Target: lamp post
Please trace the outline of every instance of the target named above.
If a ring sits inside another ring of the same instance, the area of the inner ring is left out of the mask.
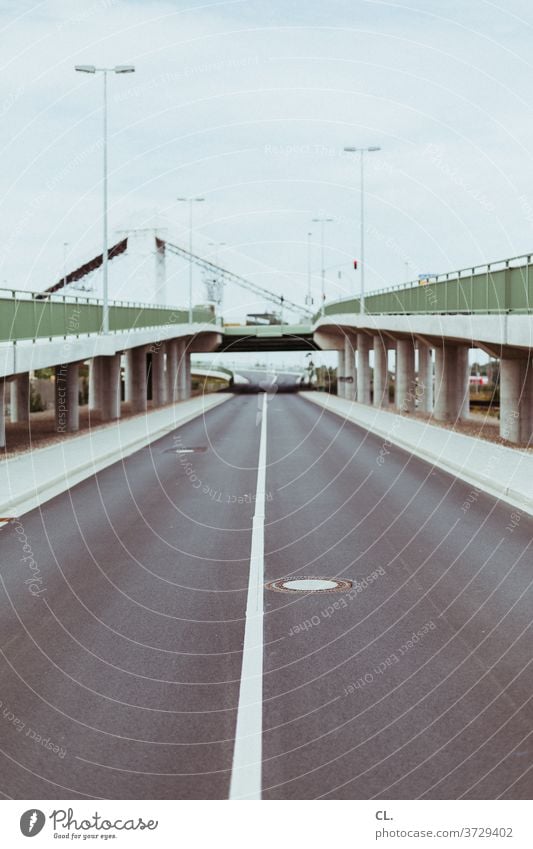
[[[321,298],[322,302],[321,307],[321,314],[324,315],[325,289],[325,224],[333,222],[334,218],[322,217],[312,219],[314,223],[319,223],[321,230]]]
[[[177,197],[178,202],[183,202],[188,203],[189,207],[189,252],[190,256],[189,265],[189,324],[191,324],[193,320],[193,306],[192,302],[193,298],[193,261],[192,257],[193,237],[193,204],[199,202],[204,202],[206,198],[200,197]]]
[[[365,153],[379,151],[382,149],[378,146],[371,146],[366,148],[350,147],[345,147],[343,151],[347,152],[360,154],[360,229],[361,255],[361,277],[360,300],[360,313],[365,314],[365,264],[364,241],[364,167]]]
[[[67,283],[67,255],[69,244],[68,242],[64,242],[63,245],[63,287],[65,290]]]
[[[220,308],[222,303],[223,288],[224,282],[223,276],[219,276],[219,268],[218,264],[219,260],[219,248],[227,246],[227,242],[209,242],[209,247],[214,248],[214,264],[217,268],[213,281],[217,307]]]
[[[123,74],[135,72],[134,65],[118,65],[111,68],[98,68],[93,65],[76,65],[74,69],[78,72],[94,74],[103,73],[103,247],[102,256],[103,278],[103,311],[102,330],[104,334],[109,334],[109,311],[108,288],[108,172],[107,149],[107,73]]]
[[[313,301],[311,290],[311,252],[312,244],[311,240],[313,233],[308,231],[307,236],[307,288],[306,305],[308,306],[312,305]]]

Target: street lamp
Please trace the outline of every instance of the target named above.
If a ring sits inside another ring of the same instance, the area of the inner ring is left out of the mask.
[[[361,276],[360,299],[360,313],[365,314],[365,266],[364,243],[364,154],[370,152],[374,152],[382,150],[379,146],[371,146],[366,148],[348,147],[343,148],[345,152],[356,153],[360,153],[360,194],[361,202],[360,223],[361,259]]]
[[[68,242],[64,242],[63,245],[63,287],[65,290],[67,283],[67,255],[69,244]]]
[[[321,309],[321,314],[324,315],[325,299],[325,224],[333,222],[334,218],[323,217],[311,219],[313,222],[321,224],[321,298],[322,302]]]
[[[307,236],[307,288],[306,305],[308,306],[312,305],[313,301],[311,290],[311,255],[312,243],[311,241],[313,233],[308,231]]]
[[[132,65],[118,65],[112,68],[98,68],[93,65],[75,65],[75,71],[85,73],[96,74],[97,72],[103,74],[103,250],[102,254],[103,272],[103,313],[102,330],[104,334],[109,334],[109,312],[108,289],[108,174],[107,149],[107,77],[108,73],[122,74],[127,73],[133,73],[136,68]]]
[[[193,320],[193,305],[192,301],[193,297],[193,260],[192,256],[193,236],[193,205],[197,202],[204,202],[206,198],[200,197],[178,197],[177,202],[184,202],[189,204],[189,252],[190,256],[189,265],[189,324],[191,324]]]
[[[219,247],[227,247],[227,243],[222,241],[223,242],[209,242],[209,247],[214,248],[214,264],[216,267],[215,275],[213,278],[213,284],[216,304],[218,309],[220,309],[223,301],[223,295],[224,277],[220,273],[220,269],[218,264],[219,260]]]

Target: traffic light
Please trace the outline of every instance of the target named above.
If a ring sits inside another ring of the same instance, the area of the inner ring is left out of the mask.
[[[353,263],[354,270],[357,270],[358,264],[358,260],[354,260]]]

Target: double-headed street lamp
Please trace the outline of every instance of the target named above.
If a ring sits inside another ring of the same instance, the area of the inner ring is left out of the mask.
[[[321,228],[321,302],[322,300],[321,309],[321,314],[324,315],[325,297],[325,223],[332,223],[335,219],[327,217],[325,217],[311,219],[315,223],[319,223]]]
[[[343,151],[347,152],[360,154],[360,192],[361,212],[360,212],[361,270],[360,305],[360,313],[365,314],[365,265],[364,242],[364,165],[365,153],[374,152],[381,150],[380,146],[371,146],[366,148],[350,147],[345,147]]]
[[[75,65],[75,71],[92,74],[103,73],[103,249],[102,253],[103,273],[103,314],[102,329],[104,334],[109,334],[109,311],[108,288],[108,175],[107,148],[107,73],[123,74],[135,72],[134,65],[118,65],[111,68],[99,68],[93,65]]]
[[[192,256],[193,238],[193,207],[194,203],[206,201],[204,197],[178,197],[177,202],[184,202],[189,204],[189,252],[190,256],[189,265],[189,324],[191,324],[193,320],[193,260]]]

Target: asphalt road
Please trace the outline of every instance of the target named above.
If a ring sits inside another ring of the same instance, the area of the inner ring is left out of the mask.
[[[291,372],[287,372],[252,370],[241,370],[239,369],[237,373],[248,380],[248,384],[239,384],[235,385],[234,390],[241,393],[266,391],[270,393],[285,392],[296,392],[300,387],[297,381],[300,376],[298,373]]]
[[[345,593],[287,594],[264,589],[263,767],[263,798],[532,798],[531,614],[533,602],[529,517],[511,518],[512,510],[395,447],[378,463],[382,440],[291,393],[268,393],[264,562],[266,582],[293,576],[335,576],[357,582]],[[262,395],[240,395],[76,487],[0,530],[0,792],[10,798],[228,798],[232,770],[262,415]]]

